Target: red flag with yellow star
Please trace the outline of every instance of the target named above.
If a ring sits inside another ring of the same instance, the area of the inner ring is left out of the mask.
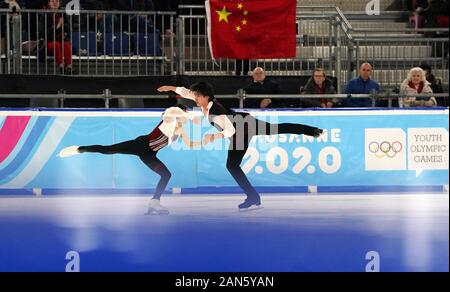
[[[252,59],[291,58],[296,56],[296,0],[210,0],[205,2],[208,21],[208,34],[211,53],[213,58]]]

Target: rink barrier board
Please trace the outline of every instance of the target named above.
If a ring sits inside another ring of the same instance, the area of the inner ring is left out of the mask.
[[[344,192],[439,192],[448,189],[448,151],[446,168],[434,169],[403,169],[401,172],[410,174],[404,176],[398,174],[398,169],[390,170],[393,175],[384,175],[378,170],[369,170],[370,175],[352,185],[347,178],[353,175],[362,173],[361,169],[352,173],[352,168],[358,168],[353,165],[340,175],[340,170],[328,177],[321,173],[320,178],[316,179],[306,173],[307,168],[303,169],[303,173],[296,176],[288,171],[274,176],[263,166],[265,174],[257,173],[257,169],[260,165],[255,166],[247,175],[260,193],[317,193]],[[303,109],[295,110],[290,109],[282,110],[247,110],[258,118],[279,118],[281,122],[296,122],[314,125],[327,129],[341,125],[342,130],[353,135],[345,138],[349,140],[342,143],[338,151],[343,156],[350,152],[353,156],[352,160],[364,162],[364,151],[346,147],[361,139],[363,135],[362,131],[372,127],[382,128],[396,127],[400,134],[409,130],[428,123],[425,130],[439,128],[448,138],[448,108],[412,109],[321,109],[307,110]],[[126,109],[108,109],[104,110],[92,109],[0,109],[0,128],[6,117],[13,117],[28,116],[36,120],[44,116],[45,120],[40,127],[46,131],[52,130],[53,124],[59,119],[63,120],[67,117],[86,119],[92,118],[100,124],[100,129],[105,128],[101,135],[95,135],[95,139],[87,140],[93,144],[108,144],[106,143],[97,143],[97,137],[102,137],[115,143],[138,136],[143,133],[148,133],[160,120],[162,109],[138,109],[134,110]],[[207,162],[196,173],[196,185],[186,181],[177,180],[180,176],[175,173],[180,170],[168,166],[173,173],[172,180],[176,180],[166,193],[185,194],[215,194],[242,193],[224,167],[225,163],[226,151],[210,151],[201,158]],[[0,194],[19,194],[23,193],[43,195],[60,194],[127,194],[148,195],[152,189],[151,182],[149,186],[133,185],[133,183],[140,184],[139,180],[129,183],[129,177],[120,182],[120,177],[123,173],[116,174],[114,170],[111,178],[117,180],[109,186],[105,185],[99,186],[79,183],[74,186],[51,186],[52,180],[31,181],[28,177],[29,183],[17,187],[0,185]],[[65,134],[60,137],[55,153],[66,146],[72,145],[78,139],[82,139],[83,135],[92,131],[89,123],[82,124],[83,133],[76,133],[75,138],[70,137],[76,129],[72,131],[72,121]],[[113,165],[123,164],[123,168],[134,170],[138,173],[146,172],[141,178],[141,182],[148,174],[148,169],[134,169],[136,162],[131,162],[126,159],[116,159]],[[198,163],[200,153],[195,152],[188,165],[184,165],[189,173],[196,170],[191,165]],[[281,145],[277,142],[281,155],[292,154],[298,149],[293,150],[292,145]],[[369,127],[360,127],[361,119],[372,119],[377,116],[376,125],[368,123]],[[303,141],[299,146],[310,148],[313,156],[317,156],[316,145],[307,144]],[[214,132],[207,122],[202,129],[202,136],[206,132]],[[207,174],[216,169],[220,170],[218,176],[209,178]],[[337,175],[340,180],[338,184],[332,184],[329,178]],[[103,166],[102,173],[110,165],[104,161],[113,159],[103,157]],[[0,160],[0,174],[10,165],[2,165]],[[405,185],[395,183],[403,178],[407,178]],[[143,117],[151,119],[151,122],[141,123]],[[48,137],[40,137],[37,146]],[[304,180],[302,185],[295,184],[298,180]],[[157,181],[154,176],[151,181],[155,186]],[[115,137],[111,138],[108,131],[113,132]],[[379,123],[378,116],[385,116]],[[47,160],[54,160],[53,153]],[[48,169],[60,170],[60,166]],[[417,173],[415,177],[410,175],[413,171]],[[23,136],[31,134],[25,130]],[[368,180],[376,183],[367,185]],[[289,164],[289,170],[293,169],[293,165]],[[76,165],[68,170],[76,170]],[[420,176],[428,176],[429,181]],[[394,184],[384,184],[386,180]],[[341,122],[343,115],[347,120]],[[355,116],[357,123],[351,121]],[[172,162],[166,156],[169,165]],[[222,181],[221,176],[227,178]],[[331,145],[330,141],[324,144]],[[263,159],[257,161],[264,163]],[[77,162],[73,159],[71,164]],[[433,122],[427,121],[434,118]],[[342,163],[354,163],[343,161]],[[59,131],[54,131],[53,135]]]

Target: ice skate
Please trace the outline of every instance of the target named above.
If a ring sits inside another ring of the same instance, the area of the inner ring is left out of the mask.
[[[72,156],[80,153],[78,149],[79,149],[79,146],[70,146],[65,148],[59,152],[58,157],[63,158]]]
[[[159,200],[155,199],[150,200],[150,201],[147,213],[144,215],[167,215],[169,214],[169,210],[165,207],[161,205]]]
[[[263,208],[261,205],[261,201],[259,197],[255,198],[247,198],[243,203],[238,206],[240,212],[244,212],[262,209]]]

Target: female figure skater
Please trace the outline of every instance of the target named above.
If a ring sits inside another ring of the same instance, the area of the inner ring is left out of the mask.
[[[160,198],[168,183],[171,177],[171,174],[167,167],[157,157],[158,151],[175,141],[181,136],[182,140],[191,148],[201,146],[201,142],[192,142],[183,129],[183,125],[188,119],[197,122],[194,118],[192,114],[186,111],[186,106],[181,104],[167,109],[162,116],[162,120],[153,130],[150,134],[137,137],[136,139],[107,146],[96,145],[84,146],[71,146],[63,149],[58,156],[62,158],[84,153],[119,154],[135,155],[139,157],[144,164],[156,173],[161,176],[156,188],[155,193],[149,204],[148,214],[153,215],[158,215],[169,214],[169,210],[160,204]]]

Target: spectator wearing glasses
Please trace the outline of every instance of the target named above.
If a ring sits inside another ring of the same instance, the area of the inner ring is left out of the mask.
[[[300,88],[301,94],[318,95],[332,94],[336,94],[336,91],[332,81],[327,78],[325,70],[321,68],[316,68],[313,72],[313,76],[308,80],[305,86]],[[300,106],[304,108],[313,107],[332,108],[338,100],[334,100],[327,98],[322,98],[320,99],[301,99]]]

